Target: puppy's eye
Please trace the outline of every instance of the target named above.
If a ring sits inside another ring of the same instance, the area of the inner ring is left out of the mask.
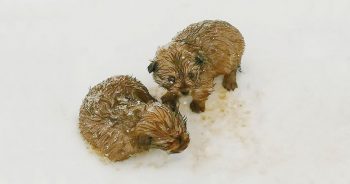
[[[169,76],[168,79],[169,83],[174,83],[175,81],[175,77],[173,76]]]
[[[188,72],[188,77],[193,80],[195,77],[194,73],[190,72],[189,74]]]

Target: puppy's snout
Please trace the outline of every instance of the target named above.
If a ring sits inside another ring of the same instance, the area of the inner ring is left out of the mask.
[[[184,95],[188,95],[189,93],[189,89],[185,88],[187,89],[180,89],[180,92]]]

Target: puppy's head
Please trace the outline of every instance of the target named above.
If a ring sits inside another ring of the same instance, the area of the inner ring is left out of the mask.
[[[172,43],[169,47],[165,48],[161,48],[157,51],[155,59],[152,61],[148,67],[148,70],[151,74],[153,71],[153,77],[156,82],[161,86],[173,93],[186,95],[189,94],[198,80],[199,80],[199,75],[202,70],[202,67],[204,63],[203,58],[196,54],[188,50],[186,46],[180,43]]]
[[[141,144],[147,145],[152,148],[156,148],[164,150],[170,153],[178,153],[186,149],[190,141],[189,135],[187,131],[186,122],[186,118],[178,112],[174,112],[166,106],[156,102],[151,104],[147,108],[147,110],[144,114],[142,120],[137,124],[136,129],[137,134],[139,138]]]

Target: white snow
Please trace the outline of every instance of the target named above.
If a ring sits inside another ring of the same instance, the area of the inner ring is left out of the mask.
[[[255,184],[260,183],[277,184],[298,183],[337,184],[350,183],[350,55],[349,51],[350,35],[350,0],[291,1],[266,0],[262,1],[214,1],[192,0],[163,1],[61,0],[0,0],[0,79],[1,88],[0,123],[0,184],[26,183],[31,184],[50,183],[105,183],[136,183],[223,183]],[[114,75],[129,74],[139,78],[158,99],[161,92],[146,70],[158,47],[169,42],[176,33],[190,24],[205,19],[223,19],[240,29],[246,40],[246,49],[242,63],[243,73],[238,74],[238,90],[227,94],[218,82],[214,93],[207,103],[207,112],[197,115],[189,111],[190,98],[181,99],[181,112],[189,117],[187,124],[192,142],[183,153],[170,155],[159,150],[153,150],[139,155],[124,162],[110,163],[90,150],[79,134],[77,123],[79,108],[90,87]]]

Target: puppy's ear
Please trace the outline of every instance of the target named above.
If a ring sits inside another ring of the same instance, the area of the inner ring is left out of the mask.
[[[156,71],[157,67],[157,65],[158,65],[156,61],[152,61],[147,68],[149,73],[153,73],[152,72]]]
[[[198,65],[203,65],[204,64],[204,60],[203,57],[202,57],[199,55],[198,54],[195,58],[195,63]]]

